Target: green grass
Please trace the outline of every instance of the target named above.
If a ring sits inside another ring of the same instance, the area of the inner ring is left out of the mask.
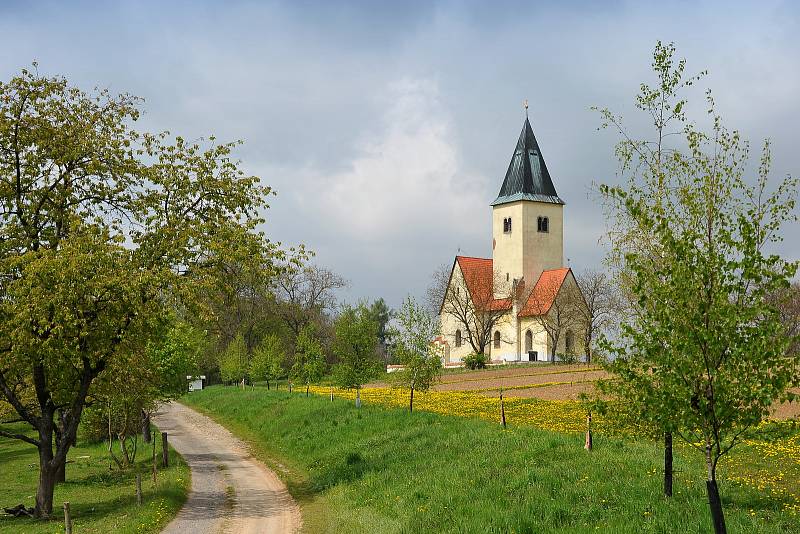
[[[285,479],[290,491],[301,502],[306,532],[532,532],[607,532],[622,533],[667,532],[700,533],[711,531],[702,463],[695,451],[677,450],[675,496],[667,501],[661,494],[662,451],[656,443],[596,436],[594,452],[583,450],[583,436],[558,434],[531,428],[510,428],[505,431],[490,422],[366,405],[358,412],[350,402],[296,393],[290,398],[286,391],[240,390],[230,387],[214,387],[186,396],[183,401],[206,412],[253,445],[254,452]],[[764,492],[720,480],[729,532],[800,533],[800,517],[783,510],[784,502]]]
[[[136,458],[142,461],[138,466],[142,471],[143,505],[137,508],[135,489],[135,471],[122,472],[109,470],[108,452],[105,444],[79,443],[69,451],[65,482],[56,486],[54,498],[54,518],[44,521],[27,518],[13,518],[0,511],[0,533],[50,534],[64,532],[63,503],[69,501],[75,534],[94,533],[158,533],[177,512],[185,500],[190,482],[189,470],[180,456],[170,451],[170,468],[158,471],[157,486],[153,486],[149,460],[151,452],[150,446],[140,450]],[[33,508],[38,476],[38,455],[34,446],[15,440],[0,438],[0,478],[2,485],[0,492],[0,507],[10,507],[22,503]],[[20,424],[15,431],[24,432],[25,428]]]

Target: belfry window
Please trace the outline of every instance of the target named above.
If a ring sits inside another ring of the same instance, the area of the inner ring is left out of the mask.
[[[537,220],[537,231],[545,233],[549,232],[549,222],[548,217],[544,217],[540,216]]]
[[[511,233],[512,229],[512,220],[509,216],[508,218],[504,218],[503,223],[503,229],[504,233]]]

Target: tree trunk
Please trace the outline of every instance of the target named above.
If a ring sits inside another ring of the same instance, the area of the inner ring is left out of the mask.
[[[306,397],[310,396],[309,395],[309,386],[307,383],[306,393]]]
[[[62,483],[66,481],[65,472],[66,465],[66,461],[62,463],[56,468],[55,474],[56,482],[57,483]]]
[[[717,483],[715,476],[715,467],[711,457],[711,447],[708,443],[706,446],[706,460],[708,472],[707,483],[707,491],[714,530],[715,534],[727,534],[726,526]]]
[[[52,467],[53,459],[52,444],[50,440],[42,440],[39,447],[39,476],[35,507],[34,516],[38,518],[48,518],[52,515],[53,507],[53,495],[56,482],[56,469]]]
[[[673,461],[672,432],[665,432],[664,437],[664,493],[665,497],[671,497],[673,493]]]
[[[268,391],[270,390],[270,383],[268,379],[266,382]]]
[[[150,421],[150,414],[143,409],[141,414],[142,420],[142,438],[144,443],[150,443],[152,438],[151,436]]]
[[[413,413],[413,406],[414,392],[414,388],[415,387],[411,386],[410,393],[410,413]]]

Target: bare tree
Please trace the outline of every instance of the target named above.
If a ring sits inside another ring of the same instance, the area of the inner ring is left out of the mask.
[[[546,333],[551,346],[550,361],[554,363],[560,340],[565,336],[568,330],[584,330],[585,305],[578,286],[570,283],[565,279],[553,276],[541,279],[531,291],[527,299],[527,303],[523,311],[531,316],[536,324]]]
[[[505,322],[512,308],[512,292],[507,282],[498,273],[487,270],[479,272],[464,272],[454,268],[442,297],[439,314],[449,314],[464,330],[467,342],[476,353],[485,354],[492,340],[493,333],[501,323]],[[434,284],[439,274],[439,270],[434,275]]]
[[[347,280],[330,270],[317,266],[309,266],[298,270],[289,270],[277,278],[276,291],[279,302],[277,313],[296,337],[303,327],[330,312],[336,306],[335,291],[348,286]]]
[[[785,335],[789,337],[793,340],[789,348],[789,354],[795,354],[800,352],[800,282],[794,282],[786,289],[773,297],[776,306],[779,311],[785,330]]]
[[[598,270],[586,270],[581,272],[575,277],[586,305],[578,308],[583,320],[583,338],[586,354],[586,364],[590,363],[592,359],[592,348],[598,336],[611,330],[619,317],[620,307],[620,297],[615,284],[611,278],[606,272]]]
[[[427,289],[425,299],[425,304],[433,316],[438,315],[441,311],[450,280],[452,265],[447,263],[443,263],[431,274],[431,282]]]

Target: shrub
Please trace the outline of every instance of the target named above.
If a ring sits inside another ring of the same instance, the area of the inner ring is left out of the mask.
[[[478,353],[472,353],[464,358],[463,362],[466,368],[474,370],[475,369],[482,369],[486,368],[489,359],[487,355]]]
[[[558,354],[556,360],[562,362],[566,364],[573,364],[577,363],[578,359],[577,355],[573,353],[568,353],[564,354]]]

